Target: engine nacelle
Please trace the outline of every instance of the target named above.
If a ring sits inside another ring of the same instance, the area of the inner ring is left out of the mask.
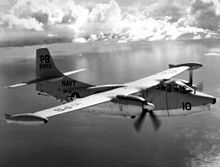
[[[145,102],[143,105],[143,109],[147,109],[149,111],[153,111],[155,107],[155,105],[149,102]]]
[[[116,96],[118,99],[127,100],[135,101],[143,103],[147,101],[142,97],[131,95],[118,95]]]
[[[35,125],[46,124],[48,121],[48,119],[31,113],[25,113],[23,114],[19,114],[13,115],[5,114],[6,121],[9,123],[19,124],[26,125]]]
[[[147,100],[142,97],[131,95],[126,95],[128,96],[124,95],[118,95],[116,96],[118,99],[127,100],[139,102],[143,104],[143,109],[149,110],[150,111],[154,110],[155,106],[155,105],[151,103],[146,101]]]

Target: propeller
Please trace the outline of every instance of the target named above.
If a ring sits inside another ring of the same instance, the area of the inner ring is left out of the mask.
[[[136,131],[140,132],[141,129],[144,122],[144,120],[148,111],[149,110],[143,110],[139,117],[137,119],[134,124],[134,126],[136,130]]]
[[[136,121],[135,120],[134,126],[136,130],[136,131],[140,132],[141,129],[144,122],[144,120],[146,116],[147,113],[149,113],[149,116],[151,120],[154,127],[155,131],[158,130],[161,124],[161,122],[158,118],[154,113],[153,110],[151,110],[143,109],[142,113],[140,115]]]
[[[197,88],[199,91],[203,91],[204,85],[204,83],[203,82],[199,82],[198,86],[197,84]]]
[[[189,84],[192,85],[193,85],[193,70],[189,70]]]
[[[150,112],[149,110],[149,115],[152,122],[155,130],[158,130],[161,124],[161,122],[158,118],[154,113],[152,110]]]
[[[191,70],[193,69],[189,70],[189,85],[192,86],[193,84],[193,70]],[[200,82],[197,86],[197,90],[202,91],[203,91],[203,82]]]

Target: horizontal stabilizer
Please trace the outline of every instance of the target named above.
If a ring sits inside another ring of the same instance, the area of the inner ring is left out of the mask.
[[[10,88],[8,89],[12,88],[16,88],[26,86],[32,84],[41,82],[46,81],[50,81],[48,80],[54,81],[62,79],[66,76],[72,75],[86,70],[87,69],[80,69],[76,70],[68,72],[63,73],[63,75],[61,76],[50,77],[44,78],[39,78],[31,80],[26,82],[22,82],[17,84],[6,86],[4,87],[6,88]]]
[[[22,87],[28,85],[27,83],[21,83],[17,84],[8,86],[5,86],[5,88],[13,88]]]
[[[76,70],[63,73],[63,75],[67,76],[75,74],[86,70],[87,69],[78,69],[80,70]]]
[[[178,65],[169,64],[169,68],[179,67],[183,66],[187,66],[190,68],[187,70],[194,70],[202,67],[204,65],[197,63],[186,63],[182,64],[176,64]]]
[[[41,82],[54,79],[62,78],[64,77],[54,77],[52,78],[44,78],[34,79],[29,81],[16,84],[8,86],[5,86],[5,88],[11,89],[12,88],[16,88],[26,86],[32,84]]]

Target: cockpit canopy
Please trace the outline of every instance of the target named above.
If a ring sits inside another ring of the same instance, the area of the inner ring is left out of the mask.
[[[187,94],[191,93],[195,91],[196,90],[192,88],[187,85],[181,81],[177,80],[178,81],[171,81],[165,82],[156,86],[156,89],[163,91],[171,92],[175,92],[180,93]]]

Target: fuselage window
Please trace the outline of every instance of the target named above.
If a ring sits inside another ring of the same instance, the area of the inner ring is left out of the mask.
[[[166,91],[167,89],[167,85],[162,85],[161,88],[162,91]]]
[[[167,92],[172,92],[172,85],[170,84],[168,85],[167,86]]]
[[[174,90],[173,88],[174,92],[179,92],[180,90],[180,85],[176,84],[174,86]]]

